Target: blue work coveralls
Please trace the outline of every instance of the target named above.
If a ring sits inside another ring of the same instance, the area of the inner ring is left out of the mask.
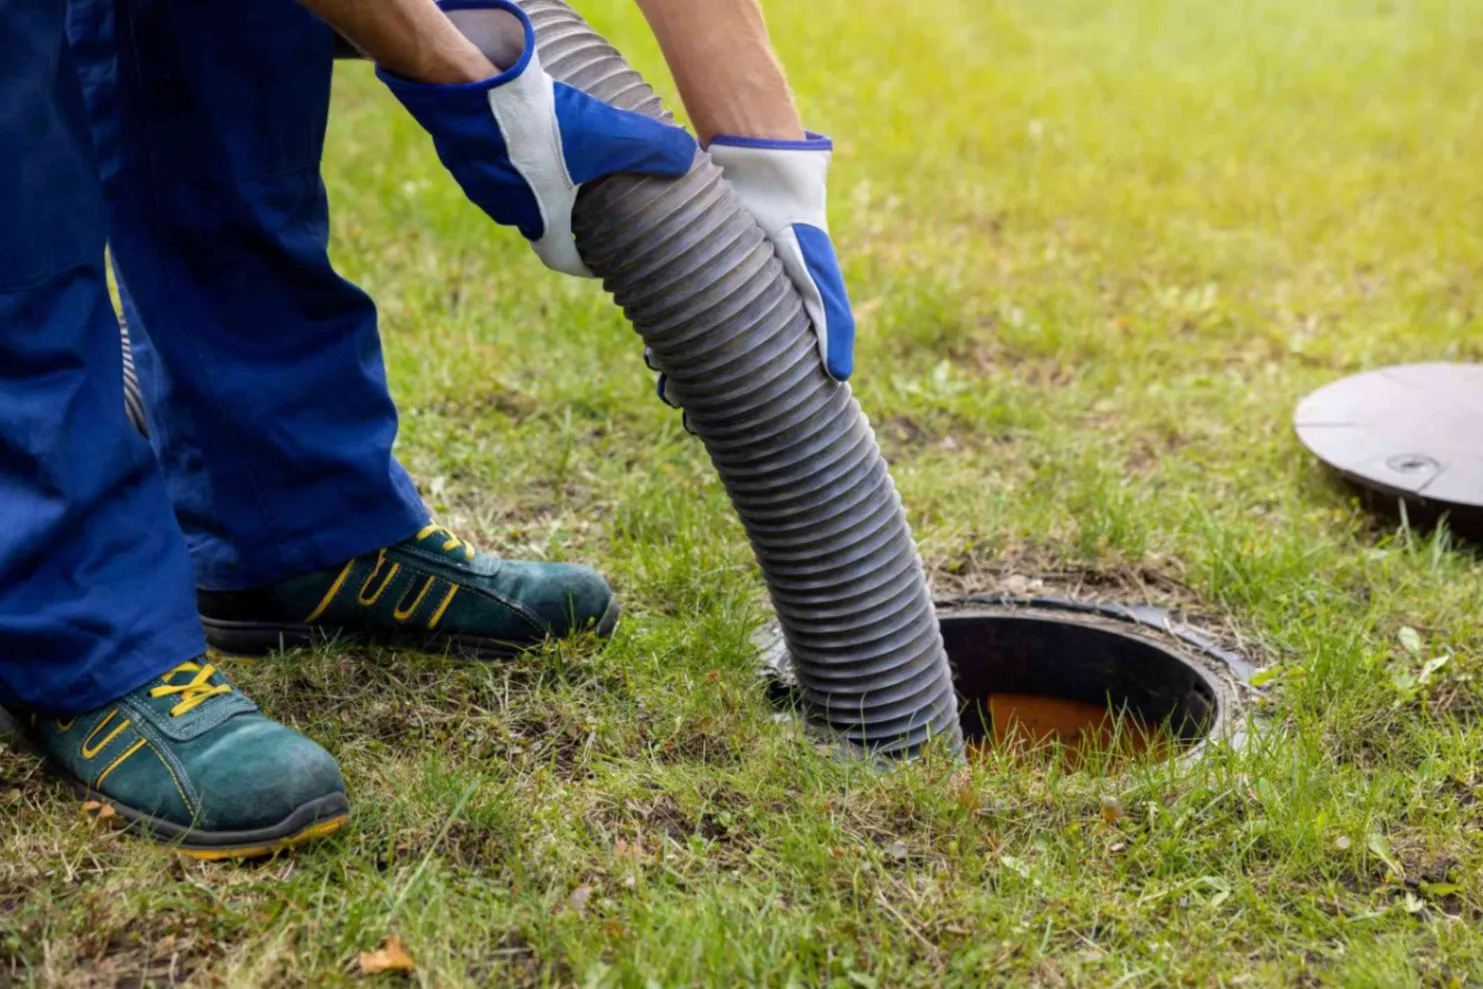
[[[327,256],[327,203],[319,172],[332,68],[332,31],[291,0],[0,0],[0,702],[68,714],[92,710],[204,651],[194,588],[242,589],[323,567],[405,538],[426,522],[426,511],[391,449],[398,422],[386,385],[373,303],[333,271]],[[110,250],[135,346],[152,437],[148,442],[131,430],[123,411],[119,333],[105,278],[105,242]]]

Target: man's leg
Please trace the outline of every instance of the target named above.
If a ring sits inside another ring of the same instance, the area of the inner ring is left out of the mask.
[[[0,643],[0,698],[9,710],[0,731],[46,759],[79,792],[129,826],[205,859],[263,854],[336,830],[349,818],[339,767],[324,749],[266,718],[200,657],[205,648],[196,614],[190,561],[151,452],[123,415],[119,334],[103,276],[103,205],[84,102],[65,34],[66,0],[9,0],[0,37],[0,216]]]
[[[410,480],[391,454],[398,419],[387,390],[373,303],[333,271],[328,258],[327,202],[318,170],[329,99],[333,32],[291,0],[73,0],[70,24],[104,161],[112,253],[126,301],[155,448],[203,589],[230,590],[253,587],[335,564],[417,533],[428,518]]]
[[[118,330],[103,275],[104,215],[83,100],[65,43],[63,0],[14,0],[5,7],[5,30],[0,32],[0,181],[0,643],[0,702],[66,713],[84,713],[203,652],[189,559],[148,447],[129,426],[123,414]]]
[[[327,114],[333,33],[290,0],[73,0],[72,39],[83,63],[111,208],[111,235],[157,451],[195,560],[207,640],[224,651],[253,654],[323,636],[350,635],[484,657],[503,656],[577,630],[611,634],[619,613],[607,582],[586,567],[500,560],[474,551],[428,520],[408,477],[390,454],[397,421],[386,387],[373,306],[364,294],[335,275],[328,261],[326,203],[318,169]]]

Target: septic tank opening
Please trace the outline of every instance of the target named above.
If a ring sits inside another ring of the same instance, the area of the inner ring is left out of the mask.
[[[1115,764],[1120,758],[1142,753],[1144,758],[1196,758],[1209,739],[1239,737],[1239,703],[1253,668],[1241,658],[1156,608],[1048,598],[1028,599],[996,596],[937,601],[938,617],[959,698],[959,711],[969,754],[990,757],[1007,748],[1017,755],[1056,753],[1066,766]],[[781,637],[774,626],[763,670],[777,699],[795,705],[802,702]],[[1098,757],[1099,752],[1114,757],[1110,763]]]
[[[1203,740],[1218,717],[1217,687],[1196,666],[1170,649],[1117,629],[1055,617],[984,610],[942,615],[940,623],[948,656],[954,668],[964,734],[971,750],[986,754],[1007,745],[1024,752],[1052,750],[1058,744],[1071,762],[1098,752],[1121,756],[1144,753],[1154,758],[1174,756]]]

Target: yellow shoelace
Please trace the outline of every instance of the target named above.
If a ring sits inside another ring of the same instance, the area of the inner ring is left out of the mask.
[[[444,538],[441,547],[443,551],[448,552],[458,549],[462,549],[466,560],[473,560],[475,555],[475,549],[445,527],[435,524],[428,524],[416,536],[416,541],[421,542],[435,535],[440,535]]]
[[[225,684],[210,684],[210,680],[216,673],[214,666],[207,664],[203,666],[193,662],[187,662],[176,667],[162,677],[163,685],[152,689],[149,695],[154,698],[181,695],[181,700],[170,710],[171,717],[181,717],[211,698],[231,693],[233,688]],[[189,683],[175,684],[168,682],[177,674],[196,674]]]

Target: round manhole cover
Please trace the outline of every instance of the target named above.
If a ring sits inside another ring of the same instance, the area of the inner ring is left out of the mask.
[[[1299,405],[1293,420],[1299,439],[1313,454],[1385,508],[1405,502],[1410,519],[1428,524],[1445,515],[1454,529],[1470,536],[1483,535],[1483,365],[1428,363],[1378,369],[1334,382],[1309,395]]]

